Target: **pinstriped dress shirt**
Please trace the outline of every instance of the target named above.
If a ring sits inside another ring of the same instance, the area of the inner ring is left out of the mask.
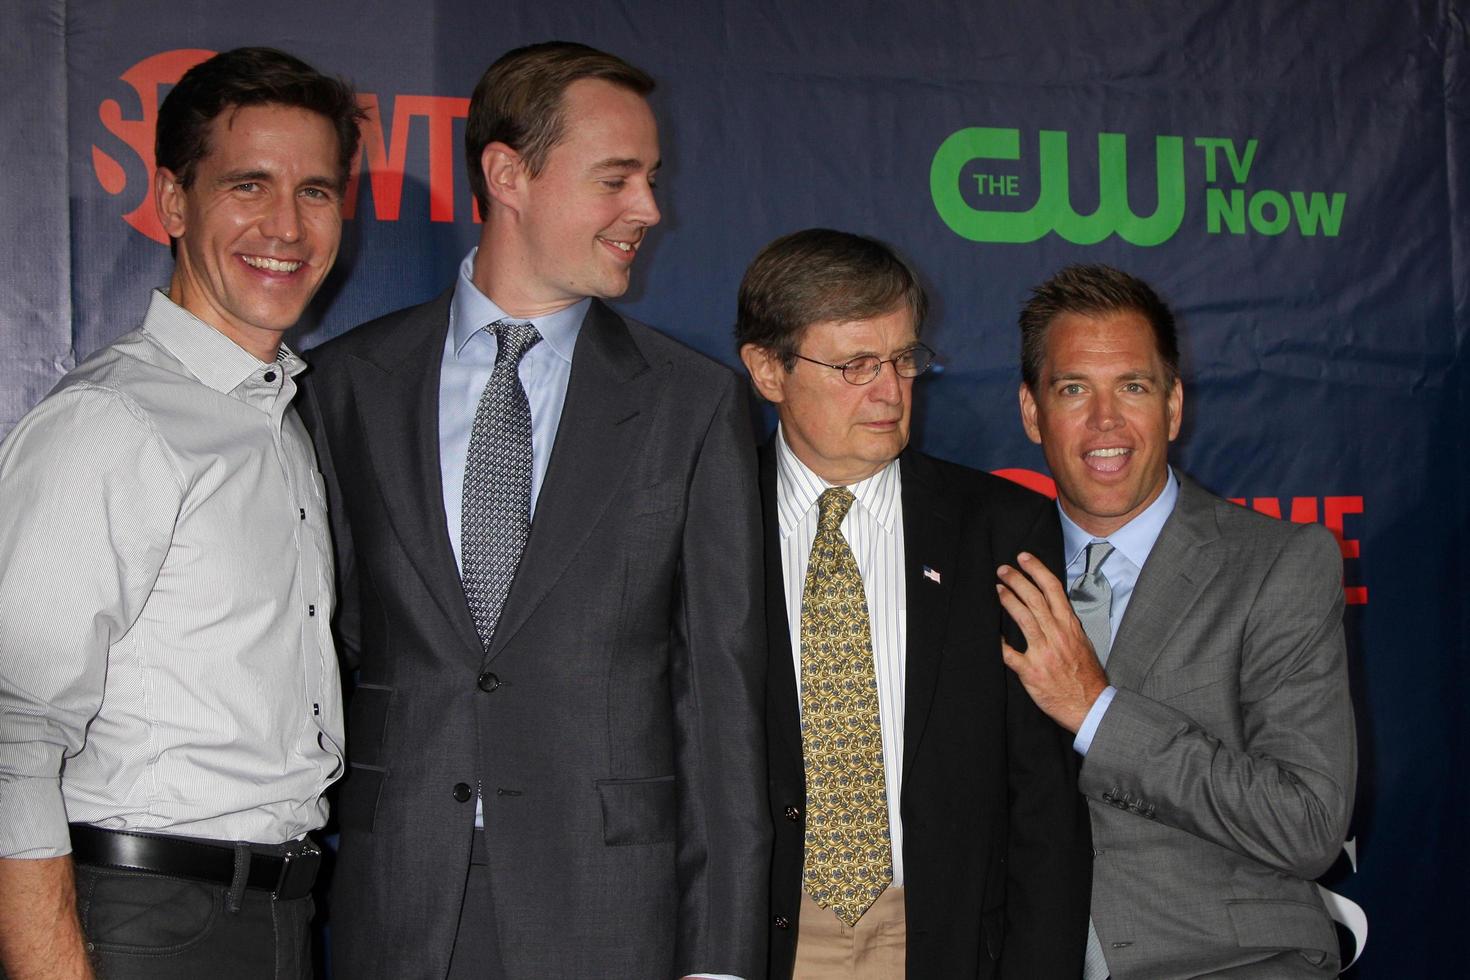
[[[343,771],[340,684],[329,629],[333,573],[323,491],[308,437],[291,403],[303,362],[284,347],[276,363],[263,363],[156,292],[142,326],[78,366],[0,444],[0,857],[49,857],[69,852],[67,821],[203,837],[279,844],[324,824],[327,808],[321,792]]]
[[[896,459],[874,475],[849,487],[856,499],[839,528],[854,554],[863,583],[869,614],[878,697],[893,864],[893,886],[900,887],[904,884],[900,806],[906,655],[906,585],[904,577],[904,541],[900,465]],[[818,526],[820,494],[830,486],[801,462],[786,444],[784,432],[777,432],[777,505],[787,613],[798,689],[801,676],[800,628],[802,597],[811,548]]]

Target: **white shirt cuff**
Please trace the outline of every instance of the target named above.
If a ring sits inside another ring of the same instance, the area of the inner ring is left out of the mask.
[[[44,778],[24,777],[6,774],[0,777],[0,857],[36,859],[62,856],[71,852],[67,815],[60,788],[59,777]]]

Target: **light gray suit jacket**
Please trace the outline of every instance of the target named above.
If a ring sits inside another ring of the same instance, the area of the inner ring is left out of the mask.
[[[476,785],[482,794],[498,946],[507,977],[669,978],[702,969],[758,977],[765,968],[765,919],[770,830],[765,795],[763,711],[765,665],[760,520],[746,387],[731,371],[594,301],[577,340],[563,412],[526,547],[489,651],[481,649],[453,557],[442,500],[437,417],[439,370],[449,312],[449,294],[358,328],[312,353],[303,407],[326,479],[341,581],[336,625],[345,655],[361,672],[348,708],[348,769],[337,803],[342,836],[330,918],[337,975],[358,980],[444,977],[455,938],[471,851]]]
[[[1118,692],[1094,737],[1078,784],[1089,800],[1095,851],[1092,914],[1114,980],[1216,976],[1263,978],[1335,976],[1339,959],[1335,930],[1312,881],[1334,862],[1348,827],[1355,782],[1355,731],[1345,662],[1341,554],[1335,539],[1321,526],[1277,521],[1221,500],[1182,476],[1178,502],[1149,556],[1111,648],[1106,673]]]

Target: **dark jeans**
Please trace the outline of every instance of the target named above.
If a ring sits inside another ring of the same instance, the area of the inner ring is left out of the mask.
[[[312,980],[310,925],[314,909],[311,897],[275,902],[265,890],[244,888],[238,912],[229,911],[228,886],[157,875],[80,866],[75,867],[79,915],[99,980]]]

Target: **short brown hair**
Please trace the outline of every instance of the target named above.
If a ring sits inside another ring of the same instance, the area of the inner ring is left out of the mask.
[[[586,78],[601,79],[645,97],[656,87],[653,78],[620,58],[579,43],[554,41],[517,48],[503,55],[483,74],[471,98],[465,130],[465,155],[469,181],[482,216],[489,212],[489,195],[480,163],[486,145],[500,141],[518,152],[531,176],[539,175],[551,150],[565,136],[564,92],[572,82]]]
[[[1175,318],[1168,306],[1146,282],[1121,270],[1101,264],[1067,266],[1033,289],[1031,297],[1020,312],[1019,321],[1022,339],[1021,362],[1023,383],[1033,391],[1037,390],[1044,360],[1047,336],[1054,321],[1064,314],[1092,316],[1125,312],[1136,312],[1149,323],[1154,335],[1157,350],[1165,366],[1170,389],[1179,377],[1180,356]]]
[[[338,78],[326,76],[292,55],[267,47],[243,47],[220,53],[191,68],[170,91],[160,106],[155,135],[155,164],[172,171],[181,187],[188,188],[192,183],[196,164],[210,153],[208,141],[212,121],[226,110],[248,106],[275,105],[304,109],[322,116],[331,124],[338,144],[338,188],[345,187],[359,143],[359,123],[365,116],[350,85]]]
[[[788,369],[793,368],[797,347],[807,327],[815,323],[853,321],[882,315],[907,304],[917,334],[927,313],[928,299],[915,273],[893,249],[874,238],[817,227],[789,234],[769,243],[751,262],[740,285],[735,333],[737,348],[751,343],[777,354]]]

